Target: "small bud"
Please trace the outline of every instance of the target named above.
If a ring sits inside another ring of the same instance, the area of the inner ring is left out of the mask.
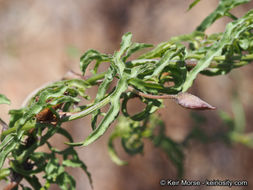
[[[193,95],[189,93],[184,92],[186,93],[180,93],[176,95],[175,95],[173,99],[180,105],[185,108],[189,109],[202,110],[212,110],[217,109],[206,102],[202,100],[196,96]]]

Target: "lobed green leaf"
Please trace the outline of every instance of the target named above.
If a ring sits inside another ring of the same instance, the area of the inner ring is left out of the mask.
[[[195,30],[204,32],[207,28],[217,20],[222,17],[228,15],[226,14],[230,14],[229,11],[235,7],[242,4],[249,2],[251,1],[249,0],[220,0],[219,3],[218,7],[208,16],[207,16],[197,28],[197,29]]]
[[[68,143],[69,145],[76,146],[86,146],[93,142],[103,135],[106,131],[112,122],[114,121],[118,114],[120,109],[120,97],[123,92],[127,89],[127,82],[125,77],[123,76],[119,81],[116,88],[110,97],[110,101],[111,105],[108,112],[106,114],[97,128],[82,142],[76,143]]]
[[[83,74],[84,75],[89,64],[94,60],[98,61],[99,62],[109,62],[111,60],[110,56],[106,55],[107,54],[102,54],[95,50],[91,49],[87,51],[86,51],[84,55],[80,58],[80,68]]]
[[[212,46],[207,52],[205,57],[201,59],[198,63],[187,75],[186,81],[183,86],[183,92],[187,91],[189,87],[191,87],[192,84],[198,73],[202,71],[209,66],[214,57],[217,56],[221,55],[222,53],[223,48],[231,44],[235,41],[235,39],[239,38],[240,34],[250,28],[253,28],[253,10],[251,10],[243,17],[233,22],[228,24],[224,33],[221,39]]]

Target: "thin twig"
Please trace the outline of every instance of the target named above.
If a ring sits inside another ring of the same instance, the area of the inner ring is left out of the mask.
[[[81,79],[85,80],[89,78],[89,76],[83,76],[83,75],[76,72],[72,70],[68,71],[62,78],[62,80],[77,79]]]
[[[130,86],[128,88],[129,91],[133,92],[133,93],[146,98],[155,99],[176,99],[176,95],[156,95],[146,94],[137,90]]]
[[[7,130],[8,129],[8,125],[0,118],[0,124],[2,127],[2,132]]]

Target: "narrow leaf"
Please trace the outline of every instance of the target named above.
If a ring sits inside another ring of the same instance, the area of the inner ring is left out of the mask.
[[[167,51],[172,45],[172,43],[168,42],[163,42],[159,44],[158,44],[154,49],[140,56],[138,59],[149,59],[154,58],[161,57],[163,53]]]
[[[155,70],[154,71],[150,77],[149,78],[157,77],[162,71],[169,63],[169,61],[178,53],[174,52],[175,51],[170,49],[166,51],[166,52],[159,62],[156,66]],[[145,78],[147,78],[146,76]]]
[[[218,19],[230,13],[227,13],[233,8],[241,4],[243,4],[248,2],[251,0],[220,0],[218,7],[208,16],[207,16],[197,28],[196,30],[198,31],[202,31],[203,32],[212,24]],[[198,0],[194,0],[196,1]]]
[[[110,85],[113,80],[113,79],[116,74],[116,70],[111,67],[108,70],[108,71],[105,76],[105,78],[101,84],[100,85],[98,89],[96,97],[94,103],[95,104],[102,100],[106,95],[106,92]],[[95,111],[94,112],[92,115],[92,129],[94,130],[96,128],[97,118],[101,112],[100,113],[100,109],[99,109]]]
[[[106,62],[110,60],[110,57],[108,55],[99,53],[98,51],[91,49],[87,51],[86,51],[84,55],[80,58],[80,68],[84,75],[85,73],[85,72],[89,64],[94,60],[96,60],[102,62]]]
[[[124,56],[122,60],[125,62],[132,54],[136,52],[145,48],[149,48],[154,46],[152,44],[138,43],[133,43],[127,51],[125,56]]]
[[[234,117],[234,131],[239,133],[243,133],[245,130],[246,123],[245,114],[242,103],[240,102],[239,98],[235,95],[232,102],[232,106]]]
[[[117,154],[115,148],[113,144],[113,141],[117,136],[116,132],[115,134],[112,134],[109,140],[108,145],[108,152],[110,157],[112,161],[118,165],[126,165],[127,163],[127,162],[120,159]]]
[[[251,28],[253,28],[253,10],[250,10],[245,16],[240,19],[235,21],[228,24],[224,33],[221,39],[212,46],[207,52],[205,57],[201,59],[200,60],[196,66],[189,72],[187,76],[186,81],[183,86],[183,92],[188,91],[186,90],[190,87],[197,76],[199,72],[200,72],[207,68],[210,64],[212,60],[215,56],[220,56],[224,47],[233,43],[235,39],[238,39],[242,32],[243,32]]]
[[[99,125],[83,142],[73,143],[66,143],[73,146],[86,146],[90,144],[96,140],[104,134],[109,127],[110,125],[115,119],[117,117],[120,110],[120,97],[123,92],[127,89],[127,82],[125,77],[124,77],[119,80],[116,90],[115,88],[115,90],[112,94],[110,98],[111,105],[109,110]]]
[[[120,50],[116,52],[115,53],[113,57],[113,61],[111,65],[117,70],[120,75],[124,74],[123,73],[124,68],[125,70],[125,64],[121,58],[124,54],[129,48],[132,44],[131,40],[132,38],[132,34],[129,32],[125,34],[122,37],[122,41],[120,45]]]
[[[0,104],[9,104],[9,106],[11,102],[10,101],[5,95],[1,94],[0,95]]]
[[[2,168],[4,169],[0,169],[0,180],[7,180],[7,178],[10,174],[11,172],[9,168]]]
[[[6,146],[5,146],[4,150],[1,151],[0,156],[1,154],[0,159],[0,167],[1,169],[3,165],[5,160],[6,160],[7,156],[12,152],[17,145],[17,141],[16,143],[14,140],[12,141]]]
[[[194,2],[190,4],[187,10],[187,11],[191,10],[194,6],[200,2],[200,0],[194,0]]]
[[[159,58],[163,56],[163,55],[168,49],[175,48],[175,43],[186,42],[190,42],[197,38],[204,38],[205,36],[206,35],[202,32],[198,31],[195,31],[189,34],[186,34],[173,37],[168,41],[167,42],[163,42],[157,45],[155,48],[148,52],[142,55],[137,59],[148,59]]]

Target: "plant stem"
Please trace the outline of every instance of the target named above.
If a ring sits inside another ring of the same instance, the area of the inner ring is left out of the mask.
[[[248,64],[249,61],[253,61],[253,54],[248,54],[246,55],[238,55],[229,57],[229,59],[225,56],[215,56],[212,61],[226,61],[224,60],[239,61],[233,64],[234,67],[239,67]],[[197,61],[204,58],[206,56],[203,54],[191,54],[187,56],[184,59],[186,63],[186,66],[190,68],[194,67],[197,65]],[[131,67],[141,65],[142,65],[148,62],[149,63],[154,63],[154,64],[159,62],[159,59],[136,59],[138,60],[129,61],[125,63]],[[212,62],[209,67],[210,68],[216,68],[220,65],[222,65],[222,63]],[[182,61],[183,60],[178,60],[174,59],[176,60],[172,60],[169,62],[174,62],[174,63]]]
[[[110,95],[108,96],[101,101],[93,105],[88,108],[85,109],[85,110],[75,113],[68,113],[70,112],[64,113],[62,113],[60,114],[64,116],[62,118],[61,121],[64,122],[75,120],[81,118],[88,115],[94,111],[101,108],[110,102],[111,95],[110,97]],[[64,114],[66,114],[65,118],[64,115]]]
[[[8,125],[0,118],[0,124],[2,127],[2,132],[3,132],[8,129]]]
[[[175,99],[176,97],[176,95],[170,95],[172,94],[166,95],[156,95],[146,94],[141,92],[137,90],[132,87],[129,86],[128,89],[129,91],[133,92],[133,93],[146,98],[155,99]]]
[[[83,117],[88,115],[94,111],[94,110],[102,108],[104,106],[110,102],[110,96],[107,96],[105,99],[98,103],[80,112],[76,113],[61,113],[62,115],[66,114],[65,117],[62,117],[61,121],[64,122],[75,120]],[[248,55],[236,56],[232,56],[228,59],[233,61],[238,60],[239,62],[234,64],[235,67],[239,67],[248,64],[248,61],[253,61],[253,54],[246,54]],[[176,95],[153,95],[147,94],[137,91],[134,88],[130,87],[127,89],[129,90],[136,94],[147,98],[154,99],[174,99]],[[190,67],[194,67],[198,63],[192,62],[195,61],[191,59],[199,60],[205,57],[205,55],[201,54],[191,54],[186,57],[185,60],[189,60],[189,62],[186,62],[186,66]],[[97,81],[104,78],[106,73],[107,72],[102,72],[100,73],[87,78],[85,81],[88,83],[93,84],[97,83]],[[16,127],[12,127],[14,128],[10,128],[5,131],[3,131],[1,135],[1,139],[2,139],[6,136],[11,133],[13,133],[16,131]],[[213,61],[225,61],[227,58],[224,56],[217,56],[213,58]],[[35,127],[36,126],[29,123],[24,126],[23,125],[23,130],[29,130]],[[216,63],[212,63],[209,68],[216,68],[220,64]],[[159,60],[154,59],[150,59],[151,62],[158,62]],[[77,77],[78,75],[81,79],[82,78],[80,74],[75,73],[73,74]],[[176,62],[178,60],[172,60]],[[34,90],[38,92],[38,89]],[[132,62],[130,61],[125,64]]]
[[[17,129],[17,126],[13,126],[15,127],[9,128],[1,133],[0,138],[2,140],[8,135],[12,133],[15,133]],[[35,123],[33,123],[27,122],[22,128],[22,130],[27,131],[31,129],[35,128]]]
[[[102,72],[98,74],[96,74],[86,79],[85,81],[91,84],[93,84],[97,82],[99,80],[104,78],[106,73],[108,72]]]
[[[229,57],[229,60],[247,61],[253,61],[253,54],[248,54],[246,55],[241,55],[243,56],[238,55]],[[186,60],[190,59],[194,59],[199,60],[205,57],[205,55],[203,54],[192,54],[188,55],[185,59]],[[226,56],[215,56],[213,59],[213,61],[225,61],[227,59]]]

